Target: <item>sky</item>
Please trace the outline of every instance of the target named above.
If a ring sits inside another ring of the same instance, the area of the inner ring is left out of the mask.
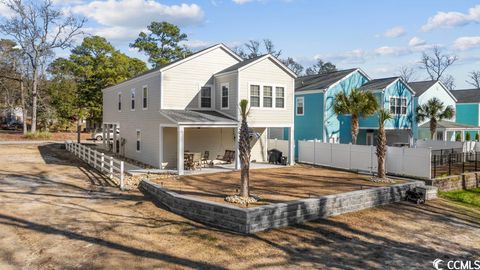
[[[396,76],[401,66],[418,67],[422,52],[438,45],[448,54],[457,55],[459,60],[446,72],[454,76],[457,89],[471,87],[464,81],[468,79],[468,72],[475,70],[480,71],[480,1],[460,0],[366,0],[362,1],[344,0],[329,1],[317,0],[186,0],[182,1],[164,0],[54,0],[57,7],[76,16],[82,16],[88,19],[84,30],[87,34],[104,36],[117,48],[129,55],[146,60],[145,56],[128,46],[151,21],[167,21],[178,25],[189,37],[186,45],[195,50],[221,42],[231,47],[239,45],[249,40],[271,39],[277,48],[282,50],[282,57],[291,57],[305,66],[309,66],[318,59],[330,61],[342,69],[360,67],[373,78]],[[422,80],[428,78],[423,70],[417,69],[416,80]],[[8,11],[0,5],[0,16],[8,16]],[[57,52],[58,57],[68,55],[68,51]]]

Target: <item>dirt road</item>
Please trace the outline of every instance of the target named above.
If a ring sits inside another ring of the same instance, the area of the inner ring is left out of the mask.
[[[420,207],[407,203],[392,205],[340,216],[303,225],[260,233],[254,236],[244,236],[222,231],[205,226],[168,212],[149,201],[139,192],[120,193],[111,183],[73,158],[66,152],[53,146],[24,145],[20,146],[0,145],[0,269],[138,269],[173,268],[232,269],[323,268],[354,269],[358,268],[385,269],[391,268],[406,269],[431,269],[431,262],[435,259],[480,259],[480,209],[466,208],[440,199]]]

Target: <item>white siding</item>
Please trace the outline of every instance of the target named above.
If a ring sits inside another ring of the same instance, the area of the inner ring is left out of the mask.
[[[254,131],[260,134],[260,138],[252,140],[251,144],[253,144],[251,150],[251,159],[253,162],[253,160],[257,162],[268,162],[267,155],[268,142],[267,137],[267,129],[265,128],[254,128]],[[288,155],[288,153],[284,153],[284,155]]]
[[[285,108],[281,109],[259,108],[250,108],[249,124],[255,126],[271,126],[284,127],[288,125],[293,125],[293,109],[294,91],[293,87],[294,83],[294,79],[285,71],[270,59],[266,58],[240,72],[240,99],[249,99],[249,85],[254,84],[278,86],[281,86],[285,88]]]
[[[431,98],[435,97],[439,99],[443,102],[445,106],[452,106],[455,110],[455,101],[450,95],[445,88],[444,88],[437,82],[420,96],[419,96],[418,100],[418,104],[419,106],[424,104],[428,102]],[[423,121],[425,122],[418,123],[418,125],[420,125],[428,121],[428,120]],[[455,117],[449,120],[451,121],[455,121]]]
[[[221,47],[200,55],[188,61],[163,72],[163,96],[164,100],[162,109],[174,109],[199,108],[199,92],[201,86],[210,85],[214,85],[213,75],[224,69],[239,62]],[[213,99],[213,106],[215,106],[216,99]],[[214,87],[211,91],[215,91]]]
[[[215,99],[219,102],[216,102],[216,109],[221,112],[231,116],[235,119],[237,118],[238,102],[238,73],[231,73],[231,74],[219,76],[215,77],[215,83],[216,95]],[[229,104],[228,109],[222,109],[221,106],[221,94],[222,96],[221,85],[228,82],[229,86]]]

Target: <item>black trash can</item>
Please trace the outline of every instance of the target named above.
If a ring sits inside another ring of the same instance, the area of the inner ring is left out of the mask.
[[[268,162],[274,164],[281,164],[282,162],[282,152],[277,149],[272,149],[268,151]]]

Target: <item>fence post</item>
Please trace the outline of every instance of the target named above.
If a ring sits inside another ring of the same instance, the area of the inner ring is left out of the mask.
[[[449,175],[451,175],[451,155],[453,154],[449,154],[448,157],[448,167]]]
[[[112,179],[113,177],[113,157],[111,156],[108,158],[110,159],[109,164],[109,178]]]
[[[124,161],[120,161],[120,188],[123,192],[124,188]]]
[[[436,178],[436,155],[433,155],[433,178]]]
[[[93,152],[93,165],[96,170],[97,164],[97,152],[95,149]]]
[[[104,160],[105,162],[104,158],[104,154],[102,151],[101,156],[101,164],[100,162],[101,169],[100,169],[103,174],[104,171]]]
[[[478,165],[477,167],[478,157],[477,159],[478,155],[478,152],[475,152],[475,171],[478,171]]]
[[[466,157],[466,153],[463,153],[462,151],[462,173],[466,172],[465,171],[465,165]]]

